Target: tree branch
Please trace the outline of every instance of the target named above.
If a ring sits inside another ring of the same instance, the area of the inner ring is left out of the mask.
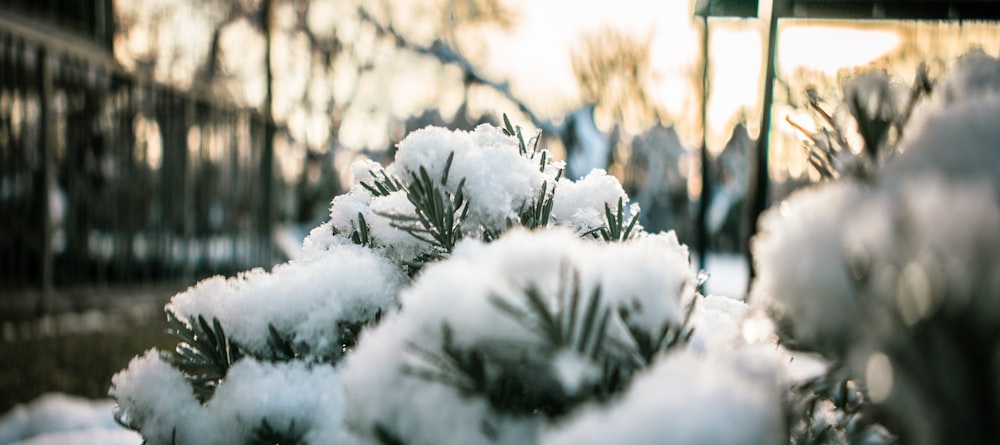
[[[437,59],[442,63],[456,65],[461,69],[468,80],[493,89],[515,104],[521,112],[528,116],[534,126],[549,134],[558,134],[560,129],[550,120],[540,118],[527,104],[512,93],[507,82],[500,83],[490,79],[483,75],[466,59],[445,43],[437,39],[428,47],[417,44],[409,40],[398,32],[390,25],[384,25],[363,8],[359,8],[359,15],[361,19],[373,25],[379,34],[392,38],[396,46],[416,53],[433,57]]]

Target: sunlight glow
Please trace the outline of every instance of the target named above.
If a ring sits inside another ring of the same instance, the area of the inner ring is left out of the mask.
[[[818,26],[807,23],[803,23],[786,27],[780,31],[779,40],[780,55],[777,59],[780,71],[791,71],[799,67],[807,67],[832,76],[845,67],[864,65],[896,49],[902,43],[898,32],[886,30],[871,30],[857,29],[850,25],[842,26]]]

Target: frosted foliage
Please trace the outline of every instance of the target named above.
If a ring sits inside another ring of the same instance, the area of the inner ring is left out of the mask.
[[[586,231],[601,227],[605,220],[605,203],[615,212],[620,197],[626,205],[629,199],[621,185],[615,177],[608,175],[604,170],[594,169],[586,176],[576,182],[566,179],[560,179],[555,192],[552,216],[558,223],[566,225],[580,231]]]
[[[369,229],[372,236],[379,241],[383,248],[390,252],[392,258],[404,259],[415,256],[422,252],[429,251],[429,247],[425,244],[407,233],[392,226],[391,220],[383,214],[414,216],[415,212],[414,207],[403,191],[398,191],[385,196],[374,198],[370,204],[372,210],[368,216]]]
[[[407,444],[448,444],[465,445],[485,442],[484,428],[497,432],[495,443],[512,445],[531,443],[537,429],[536,421],[528,419],[513,419],[493,413],[485,400],[464,397],[454,387],[428,381],[402,372],[401,368],[406,363],[408,342],[435,344],[437,331],[427,326],[427,332],[422,332],[422,327],[402,316],[392,316],[362,338],[358,347],[347,359],[343,376],[345,399],[344,424],[360,443],[378,443],[374,437],[376,425],[383,427],[396,436],[405,438]]]
[[[484,123],[471,132],[453,131],[438,127],[428,127],[411,133],[399,143],[394,162],[386,170],[402,179],[409,180],[411,173],[418,173],[421,167],[425,168],[432,179],[442,178],[448,155],[454,153],[446,188],[455,193],[460,182],[465,179],[464,191],[469,200],[469,214],[467,222],[488,227],[502,227],[509,219],[516,218],[518,209],[533,197],[535,191],[545,179],[537,163],[520,155],[516,139],[503,134],[500,129]]]
[[[370,182],[375,179],[377,174],[383,170],[382,166],[378,163],[370,159],[357,160],[351,164],[351,182],[352,186],[357,186],[362,182]]]
[[[658,329],[668,323],[679,323],[683,306],[693,297],[693,274],[687,262],[687,252],[672,234],[639,238],[625,243],[604,244],[585,240],[569,229],[556,229],[533,232],[516,228],[489,245],[472,239],[461,242],[447,261],[428,265],[401,297],[402,309],[363,336],[356,350],[347,359],[344,372],[348,423],[357,434],[370,435],[374,424],[381,424],[409,443],[484,443],[482,425],[487,421],[503,443],[530,443],[523,435],[532,434],[534,421],[508,418],[477,399],[461,396],[455,389],[400,371],[414,364],[412,345],[431,347],[442,344],[442,326],[448,325],[457,347],[508,344],[512,354],[523,354],[524,363],[545,362],[540,352],[541,340],[490,301],[491,296],[521,306],[525,289],[533,285],[550,298],[549,307],[556,307],[560,277],[566,279],[571,270],[578,272],[582,294],[589,297],[591,290],[600,285],[603,305],[639,307],[636,323]],[[552,364],[561,383],[571,390],[590,377],[590,363],[581,357],[561,353]],[[431,411],[420,406],[434,406]]]
[[[964,162],[977,171],[981,171],[984,165],[995,166],[998,160],[997,150],[983,141],[995,141],[997,136],[997,103],[1000,99],[1000,60],[978,50],[972,50],[959,58],[951,69],[935,83],[931,98],[917,106],[904,134],[904,142],[899,151],[920,151],[922,155],[909,155],[898,163],[908,167],[935,168],[943,161],[942,169],[951,170],[949,163]],[[949,146],[948,150],[937,149]]]
[[[310,366],[301,362],[277,364],[260,363],[250,360],[239,361],[229,369],[226,380],[219,386],[213,398],[203,405],[198,402],[181,374],[151,352],[133,360],[127,371],[115,375],[110,394],[116,398],[126,421],[138,426],[144,438],[151,443],[170,443],[176,433],[176,443],[218,444],[247,443],[265,420],[273,430],[300,434],[306,443],[340,443],[342,432],[341,423],[343,398],[337,369],[329,366]]]
[[[848,182],[821,185],[795,194],[779,206],[766,212],[761,219],[761,231],[753,240],[754,262],[759,272],[751,293],[751,299],[765,306],[779,318],[795,324],[788,326],[793,339],[813,347],[838,348],[843,340],[842,326],[849,324],[858,317],[859,313],[842,244],[841,226],[845,217],[851,214],[865,193],[860,186]]]
[[[275,266],[270,273],[258,268],[231,278],[214,277],[203,281],[184,292],[175,295],[166,308],[182,319],[188,319],[200,315],[209,320],[216,317],[231,339],[251,351],[267,351],[268,325],[273,325],[280,332],[291,333],[295,342],[306,346],[316,355],[327,355],[341,346],[330,340],[336,338],[338,322],[363,322],[369,320],[378,312],[388,310],[395,302],[396,295],[405,278],[401,271],[386,259],[359,246],[343,245],[325,254]]]
[[[438,127],[428,127],[410,133],[400,142],[393,162],[384,168],[371,160],[358,161],[351,165],[352,187],[346,194],[336,197],[331,204],[330,221],[312,232],[305,242],[305,252],[323,252],[359,230],[362,217],[368,226],[368,234],[372,246],[398,264],[409,264],[418,259],[440,255],[433,247],[395,226],[390,216],[416,216],[415,209],[404,190],[392,191],[396,186],[412,187],[414,175],[419,176],[422,168],[436,185],[443,177],[449,156],[453,156],[443,189],[454,195],[463,181],[462,194],[467,199],[468,213],[463,220],[461,228],[465,236],[479,237],[485,233],[500,233],[519,220],[519,212],[536,201],[544,184],[550,194],[562,163],[549,161],[542,169],[540,163],[544,149],[532,155],[521,154],[516,138],[503,134],[498,128],[484,124],[469,132]],[[589,209],[588,228],[599,227],[603,222],[603,201],[576,202],[579,208],[593,203],[600,208]],[[388,189],[374,194],[369,190],[388,178],[395,183]],[[610,185],[621,194],[621,185],[609,176],[600,186]]]
[[[746,373],[731,357],[706,357],[691,351],[680,351],[661,359],[647,374],[637,378],[621,400],[603,408],[593,407],[585,410],[558,427],[546,433],[541,443],[545,445],[571,445],[624,443],[640,445],[669,443],[686,444],[773,444],[782,442],[784,428],[778,390],[767,376]]]

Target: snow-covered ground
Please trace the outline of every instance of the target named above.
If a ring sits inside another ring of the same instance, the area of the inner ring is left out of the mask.
[[[121,428],[113,419],[112,412],[115,403],[111,400],[89,400],[56,393],[44,395],[29,403],[15,407],[0,417],[0,444],[33,445],[89,445],[93,444],[116,445],[139,445],[143,440],[137,433]]]
[[[723,296],[741,300],[745,300],[748,288],[749,274],[749,268],[746,256],[734,253],[710,253],[706,260],[706,271],[709,276],[705,284],[704,290],[706,295],[712,295]],[[692,265],[696,266],[698,262],[697,258],[692,258]]]

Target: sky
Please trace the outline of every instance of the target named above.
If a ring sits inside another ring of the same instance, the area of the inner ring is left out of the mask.
[[[514,92],[527,99],[545,114],[564,113],[579,105],[579,93],[574,82],[569,53],[577,46],[581,36],[608,28],[623,29],[640,36],[651,36],[652,68],[651,91],[655,101],[664,107],[688,144],[695,146],[700,135],[699,113],[702,98],[691,83],[700,79],[702,24],[692,13],[692,2],[687,0],[632,0],[613,2],[598,0],[556,0],[541,2],[526,0],[507,0],[507,4],[519,13],[517,27],[510,33],[495,31],[491,37],[489,66],[498,77],[510,79]],[[709,147],[716,152],[721,151],[733,125],[742,119],[750,119],[749,125],[755,128],[759,113],[767,20],[712,18],[709,27],[710,64],[710,94],[708,106]],[[896,31],[883,29],[858,29],[851,23],[825,24],[819,25],[785,25],[781,31],[779,69],[787,73],[806,67],[833,77],[841,69],[866,64],[897,49],[902,40]],[[760,12],[769,15],[770,5],[765,0]]]
[[[478,26],[459,31],[451,38],[461,53],[497,83],[509,82],[513,93],[544,117],[556,120],[584,104],[572,72],[571,57],[585,37],[613,28],[650,41],[651,67],[645,78],[652,101],[663,109],[667,124],[674,124],[687,147],[700,146],[700,93],[702,24],[691,12],[693,0],[502,0],[515,16],[512,29]],[[337,56],[331,67],[318,66],[316,53],[310,53],[308,37],[295,32],[296,2],[277,1],[272,39],[272,64],[275,74],[273,111],[297,142],[277,147],[279,156],[300,157],[304,146],[319,152],[333,145],[353,149],[382,149],[403,136],[394,131],[399,122],[425,108],[439,108],[446,117],[462,103],[461,74],[455,67],[441,67],[429,59],[392,50],[356,23],[341,20],[355,3],[342,0],[309,0],[308,28],[318,35],[334,33],[353,47],[350,54]],[[921,60],[936,59],[938,67],[971,47],[982,47],[991,55],[1000,51],[998,28],[972,23],[962,25],[929,23],[902,26],[892,22],[812,22],[784,20],[779,30],[778,76],[797,94],[809,83],[823,83],[830,97],[838,95],[837,81],[862,66],[888,67],[906,83]],[[191,77],[199,59],[204,60],[212,26],[222,21],[221,2],[173,2],[166,0],[119,0],[116,12],[152,24],[116,38],[116,55],[126,68],[141,66],[144,52],[156,56],[155,77],[183,88],[199,85]],[[744,122],[755,137],[760,117],[766,19],[712,19],[709,26],[710,70],[707,141],[710,152],[720,153],[735,123]],[[223,74],[240,81],[227,83],[222,90],[250,104],[261,103],[264,96],[263,60],[265,41],[246,20],[236,20],[221,34]],[[795,130],[784,122],[787,115],[808,128],[809,121],[784,103],[793,98],[776,97],[773,137],[778,164],[797,164],[793,169],[800,175],[805,169]],[[434,19],[440,2],[387,1],[400,29],[422,44],[436,37]],[[480,87],[469,92],[471,112],[514,113],[512,105]],[[624,122],[625,133],[641,132],[643,123]],[[769,14],[770,1],[763,0],[760,9],[762,18]],[[609,118],[599,115],[598,125],[610,129]],[[375,66],[363,75],[356,74],[359,65]],[[287,176],[296,176],[292,161]],[[177,40],[169,45],[161,45],[168,38]],[[169,38],[169,29],[180,30]],[[260,4],[246,0],[237,4]]]

